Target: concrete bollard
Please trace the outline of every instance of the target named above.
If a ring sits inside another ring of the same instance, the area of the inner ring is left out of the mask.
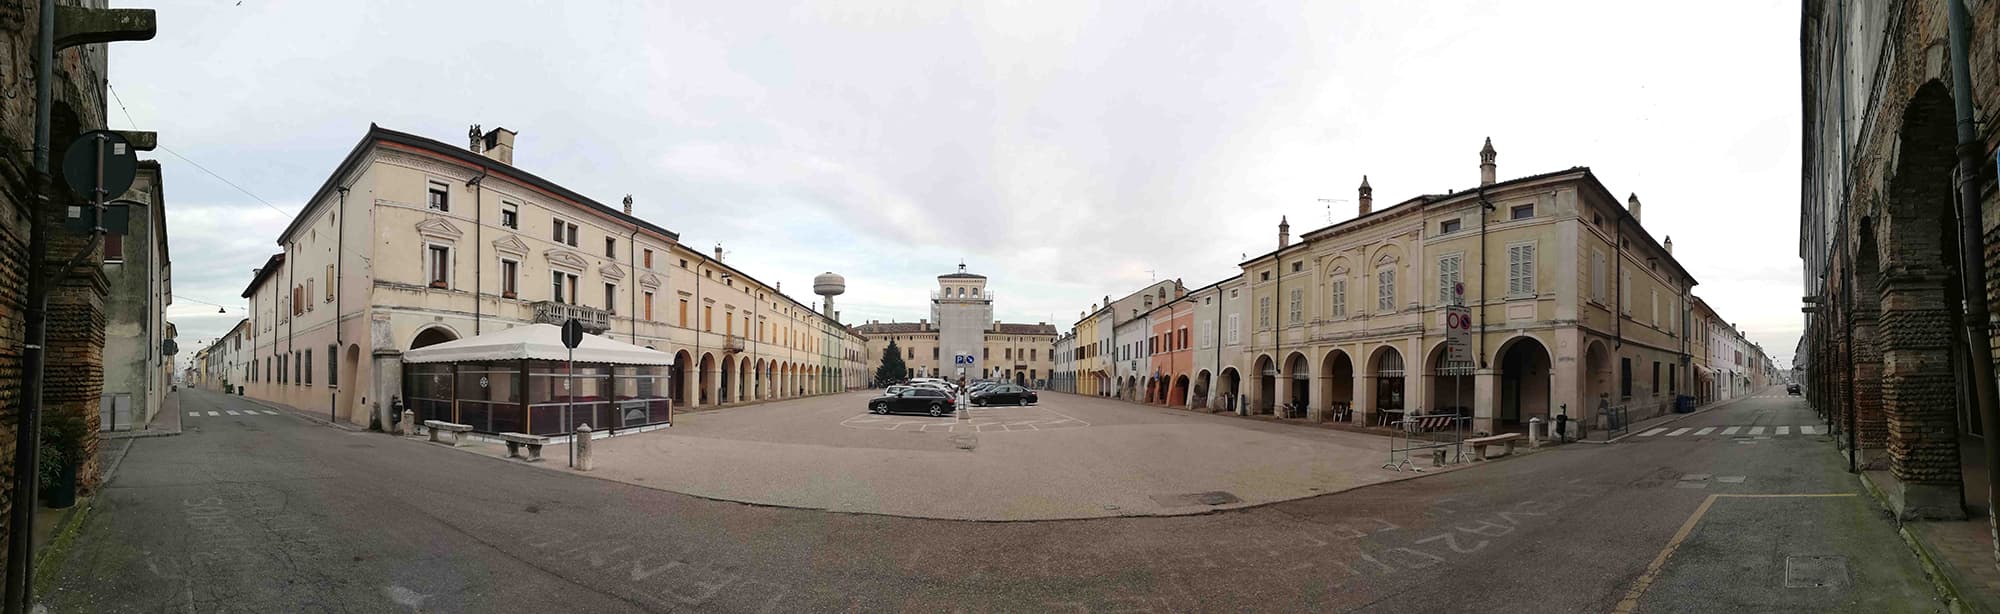
[[[1543,420],[1539,417],[1533,417],[1529,422],[1528,436],[1529,438],[1529,444],[1531,448],[1539,448],[1542,435]]]
[[[592,428],[586,423],[579,426],[574,435],[572,444],[575,451],[576,464],[575,468],[580,471],[589,471],[593,468],[592,455]]]
[[[1432,450],[1432,455],[1433,467],[1442,467],[1446,464],[1447,454],[1446,450],[1440,448]]]
[[[407,409],[402,412],[398,426],[398,435],[411,436],[416,435],[417,427],[415,415],[413,411]]]

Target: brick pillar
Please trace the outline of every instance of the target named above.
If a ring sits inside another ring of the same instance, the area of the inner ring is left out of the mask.
[[[1887,467],[1886,451],[1888,436],[1888,428],[1882,405],[1882,355],[1878,338],[1879,311],[1872,306],[1873,301],[1861,298],[1860,293],[1872,292],[1872,288],[1857,288],[1856,304],[1850,355],[1854,362],[1853,390],[1856,419],[1856,439],[1860,454],[1856,463],[1865,469],[1883,469]]]
[[[1878,330],[1882,352],[1881,395],[1886,427],[1889,468],[1897,481],[1888,494],[1894,511],[1903,519],[1965,518],[1956,425],[1957,390],[1952,363],[1950,335],[1956,334],[1942,285],[1950,282],[1944,275],[1909,272],[1885,278]]]

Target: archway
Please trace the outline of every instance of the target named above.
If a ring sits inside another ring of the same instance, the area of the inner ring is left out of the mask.
[[[754,361],[751,385],[753,398],[759,400],[768,399],[768,375],[766,371],[767,362],[763,359],[759,358]]]
[[[1172,407],[1188,407],[1188,392],[1189,378],[1185,375],[1179,375],[1174,378],[1169,392],[1168,405]]]
[[[1385,345],[1377,348],[1369,357],[1367,368],[1368,377],[1364,384],[1371,387],[1370,391],[1374,406],[1365,409],[1371,414],[1382,412],[1384,423],[1400,420],[1405,407],[1405,377],[1403,356],[1395,347]]]
[[[1451,361],[1448,344],[1440,342],[1429,352],[1423,376],[1426,380],[1429,397],[1426,411],[1433,413],[1453,413],[1460,416],[1472,416],[1476,401],[1474,364],[1470,361]]]
[[[718,404],[725,404],[737,402],[735,391],[735,385],[739,380],[735,373],[735,366],[736,357],[732,355],[725,355],[721,362],[721,366],[719,374],[719,384],[717,400]]]
[[[1268,355],[1260,355],[1255,361],[1253,371],[1257,380],[1257,385],[1255,395],[1250,406],[1250,414],[1269,414],[1274,411],[1276,400],[1276,390],[1278,374],[1274,360]]]
[[[1585,402],[1594,408],[1615,404],[1617,400],[1613,398],[1613,371],[1609,352],[1602,340],[1592,340],[1587,346],[1584,363],[1584,384]],[[1698,374],[1696,378],[1704,383],[1710,378],[1705,374]],[[1700,391],[1705,388],[1695,388]]]
[[[441,325],[434,325],[420,330],[416,335],[410,345],[409,349],[417,349],[459,339],[459,335],[448,327]]]
[[[1285,400],[1293,409],[1291,414],[1279,416],[1284,418],[1301,417],[1307,416],[1307,408],[1311,407],[1311,381],[1312,373],[1306,356],[1299,352],[1293,352],[1285,358],[1283,374],[1286,383]]]
[[[1226,367],[1221,371],[1216,390],[1220,403],[1219,408],[1233,412],[1238,411],[1242,407],[1241,394],[1241,377],[1235,367]]]
[[[716,361],[711,353],[703,353],[698,366],[698,386],[696,400],[696,406],[707,406],[716,402],[716,389],[715,385],[716,371]]]
[[[1532,336],[1523,335],[1504,342],[1499,350],[1501,375],[1498,411],[1494,421],[1496,430],[1514,430],[1529,417],[1549,415],[1551,407],[1551,356],[1541,342]]]
[[[1190,407],[1210,408],[1210,392],[1212,388],[1212,380],[1213,376],[1207,369],[1199,370],[1194,379],[1193,395],[1190,401]]]
[[[352,422],[361,417],[365,409],[359,401],[360,396],[359,377],[360,345],[352,344],[344,351],[339,370],[339,378],[336,398],[339,415]]]
[[[696,397],[692,389],[693,379],[689,377],[690,371],[694,366],[689,352],[682,350],[675,354],[674,364],[669,371],[669,394],[675,408],[688,406],[688,399]]]
[[[737,364],[736,387],[736,398],[738,402],[755,401],[754,376],[751,370],[752,366],[750,357],[738,358]]]
[[[1022,372],[1015,371],[1013,375],[1014,383],[1018,386],[1027,386],[1025,376]]]
[[[1322,389],[1321,396],[1327,408],[1329,419],[1342,421],[1351,420],[1354,378],[1352,361],[1346,352],[1336,349],[1328,352],[1323,359],[1320,369],[1322,380]]]

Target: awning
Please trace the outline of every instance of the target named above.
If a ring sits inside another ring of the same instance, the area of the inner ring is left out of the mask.
[[[403,362],[410,363],[472,362],[530,359],[563,361],[571,359],[570,350],[561,342],[561,327],[549,324],[532,324],[411,350],[403,353]],[[598,335],[585,334],[574,354],[575,362],[615,364],[672,366],[673,355],[642,347],[615,341]]]

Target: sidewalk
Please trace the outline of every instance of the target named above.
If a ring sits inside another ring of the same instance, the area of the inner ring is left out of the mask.
[[[1961,446],[1961,458],[1966,520],[1903,521],[1901,532],[1905,541],[1923,563],[1940,590],[1966,611],[2000,614],[2000,566],[1994,558],[1994,538],[1989,524],[1986,473],[1978,440],[1966,438]],[[1886,510],[1888,504],[1881,487],[1895,480],[1885,469],[1862,472],[1860,478],[1866,488]]]
[[[116,439],[178,435],[182,433],[182,413],[180,409],[180,391],[171,391],[166,394],[159,411],[144,429],[121,431],[100,431],[100,437],[106,439]]]

